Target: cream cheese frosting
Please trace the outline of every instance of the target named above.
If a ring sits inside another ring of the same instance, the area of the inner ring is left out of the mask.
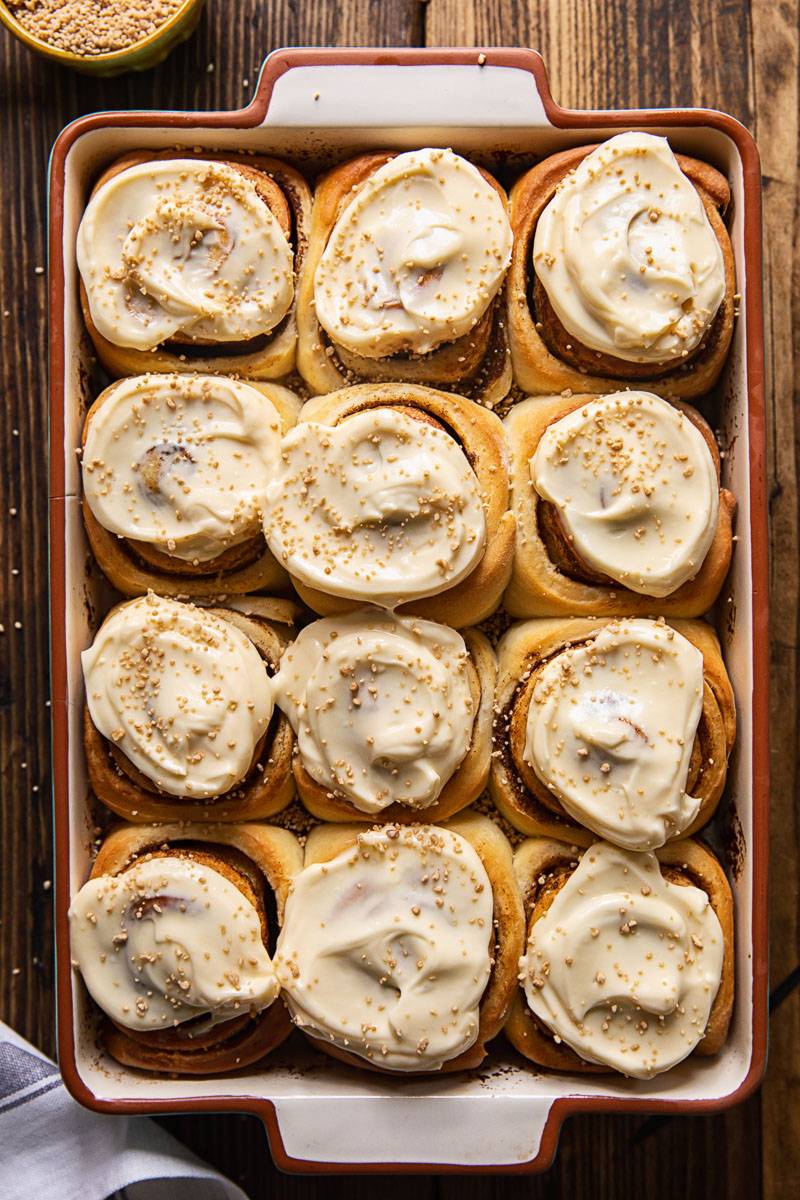
[[[528,712],[523,756],[541,782],[555,794],[566,812],[582,825],[610,841],[633,850],[650,850],[685,831],[696,818],[702,801],[687,794],[686,785],[693,744],[703,707],[703,656],[697,648],[669,625],[644,619],[611,621],[583,644],[569,647],[549,660],[537,675]]]
[[[255,647],[236,626],[201,608],[156,596],[152,593],[113,608],[82,658],[87,702],[93,723],[159,789],[174,796],[201,799],[223,794],[244,778],[252,763],[257,745],[265,733],[273,710],[272,686],[265,664]]]
[[[400,351],[428,353],[445,341],[454,341],[475,327],[500,287],[510,261],[512,234],[502,198],[473,165],[449,150],[428,148],[395,156],[369,176],[337,220],[314,274],[314,295],[317,318],[330,337],[352,352],[379,359]]]
[[[491,972],[490,940],[493,928],[493,902],[491,884],[479,856],[469,842],[446,829],[424,826],[387,826],[359,833],[354,844],[329,861],[310,864],[293,880],[275,956],[275,967],[292,1019],[306,1032],[389,1070],[433,1071],[474,1044],[479,1032],[479,1005]]]
[[[404,601],[440,593],[468,575],[482,557],[487,531],[478,481],[460,445],[443,430],[391,408],[379,407],[351,415],[334,427],[303,420],[283,438],[281,462],[266,490],[264,530],[271,551],[290,573],[306,585],[336,596],[363,600],[390,608]]]
[[[530,1010],[554,1034],[586,1060],[644,1080],[671,1068],[688,1056],[703,1037],[721,980],[724,952],[724,934],[705,892],[698,887],[667,882],[662,876],[655,854],[636,854],[599,842],[586,851],[578,866],[555,897],[548,911],[531,926],[526,954],[520,961],[520,978]]]
[[[648,392],[626,391],[593,400],[548,426],[530,463],[531,480],[538,495],[557,506],[563,526],[577,553],[587,563],[637,593],[659,597],[667,596],[698,573],[715,536],[719,507],[719,487],[714,460],[705,439],[691,420],[676,408]]]
[[[124,169],[101,185],[89,202],[78,231],[77,256],[93,322],[101,335],[114,344],[149,351],[180,332],[190,338],[220,342],[243,341],[268,333],[277,326],[289,310],[294,295],[293,252],[279,224],[249,178],[225,163],[181,158],[146,162]]]
[[[149,374],[120,380],[105,392],[99,405],[93,410],[87,426],[82,462],[84,494],[95,517],[105,528],[121,537],[146,542],[177,559],[196,562],[211,561],[229,548],[260,534],[263,494],[280,458],[281,420],[271,400],[255,388],[238,381],[213,375]]]
[[[376,814],[395,802],[420,810],[432,805],[469,750],[474,722],[474,708],[467,671],[468,653],[462,636],[451,628],[428,621],[401,617],[373,608],[315,622],[303,629],[284,654],[274,684],[276,703],[286,712],[297,736],[299,752],[305,769],[316,782],[347,799],[362,813]]]
[[[725,271],[722,252],[697,190],[681,170],[667,140],[647,133],[628,132],[615,136],[597,148],[568,173],[538,219],[533,244],[533,266],[563,327],[585,347],[629,362],[660,363],[689,355],[698,347],[716,315],[725,293]]]
[[[263,942],[259,915],[252,902],[219,872],[189,858],[150,855],[121,874],[90,879],[75,896],[69,911],[72,958],[97,1005],[119,1025],[144,1032],[177,1025],[201,1016],[211,1017],[213,1023],[268,1008],[279,994],[278,978]]]

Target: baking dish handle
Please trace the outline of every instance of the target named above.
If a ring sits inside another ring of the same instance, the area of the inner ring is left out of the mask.
[[[456,1095],[286,1097],[274,1100],[275,1122],[269,1122],[272,1154],[280,1168],[297,1171],[346,1170],[353,1167],[374,1172],[412,1166],[453,1171],[528,1167],[541,1170],[548,1166],[555,1152],[557,1128],[551,1126],[545,1147],[542,1142],[553,1102],[553,1097],[493,1095],[477,1114],[473,1093]]]
[[[527,128],[551,125],[546,109],[552,105],[543,60],[535,50],[500,48],[481,50],[404,51],[400,50],[280,50],[269,56],[263,66],[256,99],[268,98],[268,107],[262,125],[335,130],[396,126],[398,113],[403,113],[403,128],[429,128],[440,125],[450,129],[484,127],[488,111],[495,125]]]

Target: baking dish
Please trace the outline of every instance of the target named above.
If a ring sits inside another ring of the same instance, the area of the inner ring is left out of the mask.
[[[63,131],[52,154],[50,201],[51,417],[51,578],[59,1057],[66,1084],[81,1103],[104,1112],[244,1111],[263,1118],[277,1165],[298,1171],[525,1171],[545,1169],[553,1159],[561,1120],[576,1110],[709,1112],[743,1100],[760,1082],[766,1055],[768,729],[767,572],[759,155],[748,132],[730,116],[705,110],[585,112],[560,109],[551,99],[542,58],[531,50],[282,50],[267,58],[253,103],[242,111],[209,114],[109,113],[82,118]],[[79,441],[90,389],[90,350],[79,313],[74,237],[92,180],[108,161],[133,148],[251,149],[289,159],[307,173],[365,149],[448,145],[508,177],[546,154],[632,128],[667,134],[676,150],[706,159],[723,171],[733,186],[729,225],[736,260],[740,308],[727,370],[713,398],[700,404],[720,432],[725,483],[738,498],[736,554],[717,611],[717,624],[737,699],[741,729],[729,770],[728,799],[710,834],[728,869],[736,898],[736,1004],[727,1047],[714,1059],[691,1059],[652,1081],[537,1075],[501,1044],[477,1073],[440,1079],[386,1079],[336,1066],[294,1040],[265,1068],[209,1081],[143,1078],[120,1067],[96,1049],[92,1016],[71,971],[66,914],[71,892],[87,878],[95,818],[89,803],[81,736],[82,690],[79,656],[112,598],[92,567],[80,514]]]

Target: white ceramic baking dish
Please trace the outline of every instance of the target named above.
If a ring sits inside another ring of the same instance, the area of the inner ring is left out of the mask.
[[[699,110],[587,112],[561,110],[551,100],[542,59],[529,50],[474,50],[352,51],[290,50],[276,52],[266,61],[252,105],[242,111],[215,114],[109,113],[83,118],[64,130],[54,149],[51,178],[51,517],[52,635],[59,1054],[66,1085],[82,1103],[106,1112],[245,1111],[263,1117],[277,1165],[299,1171],[538,1170],[552,1162],[562,1118],[578,1110],[706,1112],[740,1101],[760,1082],[766,1055],[767,594],[760,194],[758,155],[748,131],[727,115]],[[590,143],[632,127],[668,135],[675,149],[708,160],[724,172],[733,187],[729,222],[741,299],[728,368],[714,398],[700,405],[720,431],[725,483],[738,497],[736,552],[716,620],[737,698],[740,733],[730,766],[728,799],[711,835],[729,869],[736,905],[736,1000],[730,1035],[724,1050],[712,1059],[693,1058],[653,1081],[536,1074],[499,1039],[483,1070],[424,1081],[392,1079],[346,1068],[310,1051],[297,1034],[266,1068],[210,1080],[145,1078],[118,1065],[96,1049],[94,1017],[70,968],[66,915],[70,896],[88,876],[94,824],[82,747],[82,685],[79,656],[112,598],[91,563],[80,512],[79,442],[90,389],[89,350],[78,303],[75,234],[93,180],[107,162],[128,150],[176,147],[252,150],[293,160],[307,174],[361,150],[445,145],[485,163],[506,178],[541,157],[574,144]]]

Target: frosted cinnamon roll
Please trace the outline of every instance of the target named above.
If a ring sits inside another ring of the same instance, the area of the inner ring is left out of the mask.
[[[299,795],[313,815],[328,821],[356,820],[376,816],[403,823],[420,819],[440,821],[474,802],[485,786],[489,771],[495,672],[494,656],[486,639],[474,629],[458,633],[447,626],[369,608],[308,624],[285,651],[274,684],[276,702],[288,716],[297,739],[293,768]]]
[[[513,407],[504,422],[512,455],[511,494],[517,525],[516,553],[511,581],[504,596],[504,606],[514,616],[650,614],[654,611],[681,616],[700,616],[716,601],[730,562],[735,498],[719,484],[719,452],[711,429],[697,411],[684,404],[673,405],[648,392],[626,391],[599,397],[581,395],[525,400]]]
[[[731,196],[727,180],[708,164],[673,153],[666,139],[645,133],[630,132],[617,135],[598,146],[580,147],[549,157],[526,173],[511,191],[511,208],[514,248],[508,283],[509,335],[516,385],[530,394],[548,394],[570,388],[576,391],[613,392],[626,384],[645,382],[657,393],[689,399],[706,393],[720,376],[732,335],[735,283],[732,250],[722,218]]]
[[[326,615],[367,602],[408,611],[457,626],[475,623],[494,611],[511,570],[514,519],[508,512],[507,451],[501,423],[493,414],[464,398],[406,384],[378,384],[345,389],[306,403],[297,426],[282,441],[282,461],[266,491],[264,532],[273,555],[288,571],[301,598],[314,610]]]
[[[307,839],[304,870],[293,880],[274,962],[293,1022],[321,1049],[356,1066],[406,1074],[476,1067],[486,1055],[485,1043],[500,1030],[515,986],[516,964],[523,945],[524,926],[521,902],[513,873],[510,846],[501,831],[487,819],[470,812],[444,826],[317,827]]]
[[[74,897],[69,912],[72,962],[106,1019],[101,1026],[101,1040],[111,1056],[126,1065],[148,1070],[201,1075],[232,1071],[259,1060],[285,1039],[292,1028],[283,1005],[276,1002],[279,986],[272,959],[290,880],[302,868],[302,851],[293,833],[264,825],[180,825],[120,826],[102,844],[88,881]]]
[[[365,154],[334,169],[320,181],[315,192],[307,269],[302,280],[298,300],[298,367],[313,391],[321,394],[360,380],[404,380],[455,388],[459,393],[490,404],[506,395],[511,379],[499,292],[511,257],[511,232],[502,189],[490,176],[450,150],[427,148],[401,154]]]
[[[531,839],[515,852],[515,869],[524,898],[528,932],[527,950],[520,962],[520,986],[504,1031],[514,1046],[539,1067],[580,1073],[612,1071],[645,1080],[672,1068],[691,1054],[716,1054],[726,1039],[733,1003],[733,905],[729,885],[717,860],[702,844],[688,840],[652,853],[632,853],[600,841],[578,856],[573,848],[545,839]]]
[[[281,601],[250,602],[250,612],[232,608],[202,608],[149,594],[113,608],[82,658],[86,695],[84,737],[90,781],[98,797],[112,810],[130,819],[141,821],[178,819],[237,820],[269,816],[283,808],[292,796],[291,758],[293,739],[289,723],[275,709],[271,676],[277,670],[280,655],[291,633],[296,607]]]
[[[513,626],[498,646],[499,671],[495,713],[495,747],[490,784],[495,802],[505,817],[524,834],[546,834],[585,846],[598,836],[632,850],[650,850],[700,829],[711,819],[724,787],[728,759],[735,737],[735,706],[731,687],[712,627],[697,621],[571,619],[531,621]]]
[[[246,378],[275,379],[294,369],[296,338],[294,303],[296,284],[304,253],[310,205],[309,189],[297,171],[271,158],[231,154],[215,156],[169,151],[156,154],[139,152],[126,155],[107,168],[95,185],[78,231],[77,252],[84,318],[102,364],[115,376],[152,371],[178,371],[201,366],[210,373],[234,373]]]
[[[266,547],[261,526],[262,496],[279,460],[281,435],[295,422],[300,403],[288,389],[269,383],[252,385],[218,376],[152,373],[118,381],[102,392],[89,411],[84,429],[82,465],[84,518],[92,550],[103,572],[123,594],[138,595],[151,589],[167,595],[196,596],[240,594],[283,585],[287,577]]]

